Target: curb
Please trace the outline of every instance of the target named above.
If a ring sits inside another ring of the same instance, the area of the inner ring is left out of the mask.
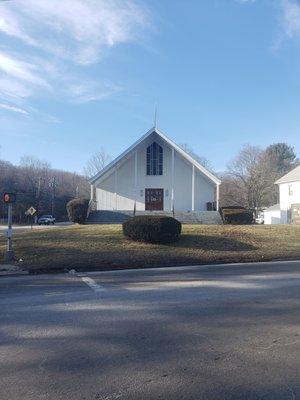
[[[0,276],[4,276],[19,275],[27,275],[29,272],[22,269],[15,265],[5,264],[0,264]]]

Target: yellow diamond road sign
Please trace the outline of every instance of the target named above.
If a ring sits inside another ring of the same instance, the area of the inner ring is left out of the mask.
[[[27,213],[26,211],[27,215],[34,215],[36,213],[36,209],[32,206],[27,210]]]

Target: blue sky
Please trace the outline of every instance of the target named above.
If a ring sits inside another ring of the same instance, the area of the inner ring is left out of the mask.
[[[48,160],[53,167],[80,172],[91,155],[101,147],[114,158],[153,125],[154,106],[158,104],[158,124],[160,129],[178,143],[188,143],[197,153],[208,158],[217,171],[222,171],[244,143],[265,146],[282,140],[295,147],[296,153],[300,154],[300,2],[296,0],[156,0],[143,1],[123,0],[11,0],[0,2],[0,134],[1,158],[17,163],[22,155],[29,154]]]

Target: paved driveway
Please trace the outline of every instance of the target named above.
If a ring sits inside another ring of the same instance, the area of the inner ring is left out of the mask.
[[[254,264],[239,266],[219,266],[160,269],[104,273],[10,277],[0,279],[0,398],[7,400],[59,400],[164,399],[215,399],[300,399],[300,262]]]

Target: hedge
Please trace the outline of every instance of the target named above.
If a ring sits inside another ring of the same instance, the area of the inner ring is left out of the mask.
[[[123,223],[123,234],[127,237],[134,240],[138,241],[156,243],[167,243],[176,241],[180,238],[181,230],[181,223],[175,219],[171,217],[159,216],[136,216],[127,221]]]
[[[223,207],[221,213],[223,220],[224,224],[252,224],[254,221],[253,212],[242,207],[238,207],[234,208],[233,207],[227,208]]]
[[[66,207],[67,209],[68,216],[70,221],[75,223],[84,224],[87,218],[87,216],[89,205],[89,200],[85,198],[75,198],[68,202]]]

